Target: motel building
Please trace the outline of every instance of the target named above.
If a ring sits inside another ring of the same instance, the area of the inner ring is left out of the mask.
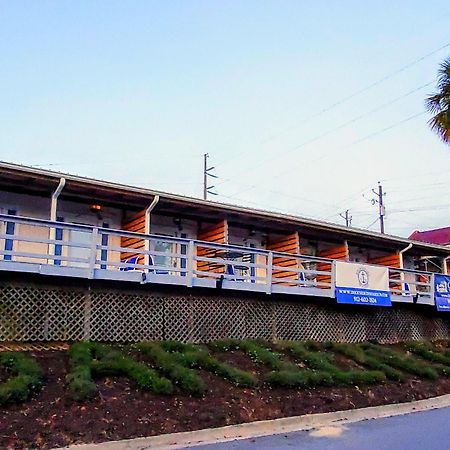
[[[450,307],[447,273],[450,260],[449,247],[283,214],[226,204],[8,163],[0,163],[0,343],[15,341],[70,341],[87,338],[108,341],[122,341],[166,338],[196,340],[223,337],[332,339],[336,334],[344,340],[383,339],[382,333],[395,333],[389,339],[395,341],[403,329],[409,338],[448,337],[447,311]]]

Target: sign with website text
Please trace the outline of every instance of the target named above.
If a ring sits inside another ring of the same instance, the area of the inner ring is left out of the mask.
[[[438,311],[450,312],[450,276],[446,275],[434,274],[434,290],[435,304]]]
[[[389,289],[389,279],[388,268],[386,267],[336,261],[335,268],[335,294],[338,303],[345,304],[356,304],[374,306],[391,306],[391,295]]]

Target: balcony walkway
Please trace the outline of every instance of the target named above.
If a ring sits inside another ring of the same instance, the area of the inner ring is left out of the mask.
[[[0,214],[0,223],[3,231],[0,236],[0,270],[99,280],[127,281],[144,284],[151,283],[257,292],[269,294],[276,293],[335,298],[334,270],[335,260],[284,253],[246,247],[155,235],[148,235],[112,229],[20,217]],[[411,302],[434,305],[433,290],[433,273],[388,267],[392,301]]]

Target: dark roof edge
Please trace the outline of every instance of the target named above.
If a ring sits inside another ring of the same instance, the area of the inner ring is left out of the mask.
[[[319,220],[313,219],[265,210],[201,199],[144,188],[113,182],[44,169],[8,162],[0,161],[0,168],[46,177],[60,179],[62,177],[69,181],[79,182],[112,189],[124,190],[135,193],[152,196],[158,195],[163,198],[177,202],[188,203],[218,209],[224,211],[255,215],[271,219],[288,221],[299,225],[304,225],[319,228],[323,230],[334,231],[356,236],[388,241],[392,243],[403,244],[407,245],[412,244],[420,248],[434,250],[450,254],[450,248],[443,246],[408,239],[397,236],[378,233],[358,228],[352,228]]]

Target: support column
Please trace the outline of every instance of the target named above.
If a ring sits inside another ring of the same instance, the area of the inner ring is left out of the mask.
[[[57,211],[58,199],[66,183],[66,178],[61,178],[58,185],[56,189],[53,193],[51,197],[50,220],[55,222],[57,219]],[[55,240],[56,236],[56,229],[52,226],[49,230],[49,240]],[[48,254],[53,256],[55,253],[55,244],[48,244]],[[46,264],[54,264],[54,260],[48,259]]]

